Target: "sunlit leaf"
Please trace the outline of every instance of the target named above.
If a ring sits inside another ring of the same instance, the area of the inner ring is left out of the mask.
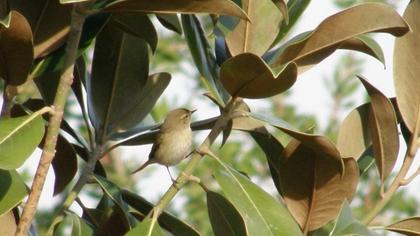
[[[420,40],[420,23],[418,20],[418,13],[420,10],[420,1],[411,1],[407,7],[403,16],[407,21],[409,23],[411,31],[407,33],[404,37],[397,39],[395,43],[394,54],[394,81],[396,92],[398,105],[405,123],[411,132],[414,132],[416,121],[420,120],[418,116],[420,107],[420,65],[419,67],[420,59],[420,46],[418,43]]]
[[[25,17],[16,11],[10,11],[10,22],[7,28],[4,24],[0,24],[0,78],[4,79],[6,83],[15,86],[23,84],[27,79],[31,67],[34,54],[33,50],[32,32],[30,26]]]
[[[419,236],[420,234],[420,217],[411,217],[413,218],[408,218],[397,222],[385,227],[387,230],[392,231],[409,236]]]
[[[2,216],[9,212],[22,201],[27,194],[27,188],[25,184],[18,173],[14,170],[9,171],[0,169],[0,200],[1,198],[0,205],[0,216]]]
[[[334,160],[327,156],[318,153],[313,149],[294,139],[287,145],[281,156],[281,162],[279,166],[280,179],[282,195],[287,206],[290,211],[305,233],[319,228],[336,218],[339,212],[342,202],[346,199],[351,199],[356,190],[359,175],[358,166],[353,158],[349,158],[343,159],[345,168],[344,173],[335,165]]]
[[[0,119],[0,168],[9,170],[19,168],[23,163],[26,160],[39,144],[44,134],[44,126],[42,118],[39,114],[34,114],[21,117]]]
[[[127,233],[125,236],[140,236],[138,235],[147,236],[163,236],[165,235],[157,222],[152,222],[152,219],[150,218],[145,218],[144,220]]]
[[[371,135],[374,155],[381,179],[382,183],[384,182],[386,178],[391,172],[394,166],[398,156],[399,146],[399,139],[396,116],[391,101],[382,93],[363,78],[359,76],[359,78],[369,94],[371,101],[371,109],[372,115],[368,117],[372,120],[369,127]]]
[[[231,95],[248,98],[263,98],[270,97],[285,91],[291,87],[296,80],[297,72],[296,64],[290,63],[280,68],[275,68],[274,72],[260,57],[250,53],[244,53],[229,59],[223,63],[221,67],[220,78],[224,87]]]
[[[352,50],[365,53],[377,59],[385,66],[385,60],[383,52],[380,46],[375,40],[370,37],[366,35],[359,35],[355,37],[344,41],[342,43],[339,47],[339,49],[345,49]]]
[[[302,234],[298,226],[284,206],[263,190],[244,176],[217,159],[215,162],[216,166],[214,174],[216,179],[226,196],[244,218],[245,224],[248,231],[248,235],[252,236],[257,235],[295,235],[297,236]]]

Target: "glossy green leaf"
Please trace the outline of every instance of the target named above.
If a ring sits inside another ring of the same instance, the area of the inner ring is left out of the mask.
[[[186,40],[187,40],[188,45],[194,61],[200,74],[207,80],[208,89],[215,98],[221,103],[225,102],[229,98],[219,79],[219,71],[220,69],[216,61],[213,51],[208,42],[204,31],[197,17],[193,15],[182,15],[181,18]]]
[[[347,200],[345,200],[342,205],[341,210],[333,229],[329,235],[331,236],[354,235],[372,236],[376,236],[376,234],[371,231],[364,225],[355,219],[352,215],[351,209],[349,205]]]
[[[30,26],[25,17],[16,11],[10,11],[10,22],[8,27],[0,23],[0,78],[4,79],[6,83],[15,86],[23,84],[27,79],[31,67],[34,54],[33,48],[32,33]]]
[[[209,191],[206,192],[207,200],[207,207],[209,216],[213,231],[216,236],[246,236],[247,232],[244,220],[238,211],[233,204],[228,201],[225,197],[215,192]]]
[[[370,145],[360,157],[357,161],[359,168],[360,176],[369,171],[368,170],[375,164],[375,160],[373,156],[373,147],[371,146]]]
[[[10,211],[22,201],[27,194],[28,190],[25,184],[18,173],[14,170],[9,171],[0,169],[0,216],[2,216]]]
[[[163,236],[165,235],[160,227],[157,223],[158,222],[152,222],[152,219],[148,218],[145,218],[142,222],[135,227],[126,234],[124,235],[127,236],[140,236],[138,235],[147,236]]]
[[[0,235],[5,236],[14,236],[17,228],[17,223],[14,215],[12,211],[10,211],[2,215],[0,215]]]
[[[229,59],[223,63],[221,67],[220,78],[222,83],[225,88],[231,95],[247,98],[263,98],[270,97],[285,91],[291,87],[295,83],[297,75],[297,69],[296,64],[291,63],[276,69],[274,71],[259,57],[250,53],[244,53]]]
[[[44,126],[42,118],[39,114],[34,113],[34,114],[16,118],[10,118],[0,119],[0,168],[9,170],[19,168],[36,148],[42,139],[44,132]]]
[[[88,0],[60,0],[58,1],[62,4],[64,4],[79,3],[87,1],[90,1]]]
[[[182,32],[182,27],[179,19],[177,14],[171,14],[159,13],[161,14],[156,14],[156,16],[159,21],[164,27],[177,33],[181,35],[183,31]]]
[[[272,0],[242,0],[242,7],[249,17],[250,21],[240,21],[235,27],[226,37],[226,41],[230,54],[233,56],[248,52],[260,56],[267,51],[275,39],[280,30],[280,25],[285,18]]]
[[[342,203],[345,199],[351,199],[356,190],[359,174],[358,168],[354,159],[348,158],[343,160],[345,169],[343,173],[336,165],[334,160],[329,157],[316,152],[316,150],[294,139],[288,145],[282,153],[279,168],[281,188],[282,195],[289,210],[302,228],[304,232],[312,231],[321,227],[337,217]]]
[[[387,230],[395,232],[409,236],[419,236],[420,234],[420,217],[411,217],[413,218],[408,218],[397,222],[385,227]]]
[[[420,10],[420,1],[410,1],[403,15],[410,26],[411,31],[407,33],[404,37],[397,39],[395,43],[393,64],[394,68],[393,73],[394,82],[397,98],[397,103],[402,115],[403,119],[409,130],[410,130],[413,134],[416,122],[420,122],[420,92],[420,46],[418,43],[420,40],[420,23],[418,20],[418,13]]]
[[[70,213],[70,217],[72,222],[71,236],[91,236],[95,235],[94,232],[93,228],[89,225],[83,219],[79,218],[76,214]]]
[[[401,36],[408,32],[408,25],[400,15],[392,8],[385,4],[371,3],[366,3],[355,6],[333,15],[324,20],[315,30],[298,43],[294,43],[290,45],[282,51],[281,55],[274,59],[273,66],[278,66],[293,61],[298,64],[300,73],[303,72],[324,59],[340,47],[343,42],[360,35],[371,32],[382,32],[389,33],[395,36]],[[330,37],[325,37],[326,34]]]
[[[243,10],[230,0],[211,0],[201,1],[179,0],[163,0],[155,1],[151,2],[147,0],[118,0],[112,2],[106,6],[105,10],[113,12],[121,11],[130,12],[142,12],[165,13],[211,13],[216,14],[236,16],[247,20],[247,16]]]
[[[302,235],[299,227],[285,207],[279,202],[247,178],[241,174],[229,167],[218,159],[215,160],[216,167],[214,173],[216,179],[226,196],[244,218],[245,224],[248,231],[248,235],[252,236],[257,235]]]
[[[14,1],[9,1],[11,10],[12,8],[25,16],[31,26],[34,37],[34,57],[39,58],[45,56],[58,48],[65,43],[66,38],[70,30],[71,11],[72,7],[71,5],[62,5],[56,0],[52,1],[46,0],[29,1],[23,0],[12,0]]]
[[[399,148],[399,137],[396,116],[392,103],[386,96],[362,77],[358,76],[370,96],[371,102],[371,110],[372,114],[369,128],[371,133],[373,149],[374,155],[381,179],[382,184],[383,183],[392,170],[397,160]]]

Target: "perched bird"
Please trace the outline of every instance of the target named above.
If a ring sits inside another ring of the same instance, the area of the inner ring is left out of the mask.
[[[180,162],[190,154],[192,145],[192,131],[190,127],[192,113],[197,110],[192,111],[182,108],[181,108],[170,111],[167,115],[158,133],[149,155],[149,159],[144,164],[131,173],[133,174],[143,169],[151,164],[156,163],[166,166],[167,169],[172,180],[173,180],[168,167],[178,164]]]

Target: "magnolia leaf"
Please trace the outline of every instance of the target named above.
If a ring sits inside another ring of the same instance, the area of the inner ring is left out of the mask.
[[[10,13],[10,22],[7,28],[4,24],[0,24],[0,78],[4,79],[6,83],[15,86],[23,84],[27,79],[31,67],[34,54],[33,50],[32,32],[29,24],[25,18],[19,12],[12,10]]]
[[[24,199],[28,192],[27,188],[25,184],[18,173],[14,170],[9,171],[0,169],[0,200],[1,198],[0,205],[0,217],[11,211],[15,207]]]
[[[206,192],[207,200],[207,207],[209,216],[213,231],[216,236],[243,236],[248,234],[246,229],[244,220],[238,211],[233,204],[228,201],[225,197],[215,192],[209,191]]]
[[[145,218],[142,222],[129,231],[125,236],[140,236],[138,235],[147,236],[163,236],[165,235],[157,222],[152,222],[154,221],[150,218]]]
[[[11,211],[10,211],[3,215],[0,215],[0,235],[5,236],[14,236],[17,228],[17,224],[15,216],[13,212]]]
[[[303,72],[321,61],[339,48],[341,44],[347,40],[366,33],[373,32],[380,32],[389,33],[395,36],[401,36],[408,32],[409,29],[407,24],[404,20],[394,9],[387,5],[378,3],[368,3],[355,6],[333,15],[324,20],[316,29],[299,42],[291,44],[286,48],[282,52],[273,62],[273,66],[278,66],[293,61],[298,64],[300,73]]]
[[[418,43],[420,40],[420,23],[418,20],[418,13],[420,10],[420,1],[410,1],[404,13],[404,19],[406,19],[411,29],[404,37],[400,38],[395,41],[394,56],[394,81],[396,92],[398,106],[401,112],[403,119],[409,130],[413,133],[415,128],[416,122],[419,122],[420,106],[420,59],[420,46]]]
[[[88,0],[60,0],[58,1],[62,4],[64,4],[79,3],[87,1],[90,1]]]
[[[290,88],[295,83],[297,76],[297,69],[296,64],[290,63],[280,68],[276,68],[274,73],[270,68],[260,57],[250,53],[244,53],[229,59],[223,63],[221,67],[220,78],[222,83],[225,88],[231,95],[247,98],[263,98],[270,97],[283,92]]]
[[[273,42],[280,30],[280,25],[285,18],[272,0],[242,0],[242,7],[249,17],[250,21],[240,21],[235,27],[226,37],[226,42],[231,55],[234,56],[247,52],[260,56],[267,51]],[[221,24],[224,24],[223,19],[225,18],[221,18]],[[283,0],[280,1],[284,4]]]
[[[56,0],[52,1],[44,0],[31,1],[21,0],[14,0],[9,2],[10,4],[10,8],[16,10],[26,17],[32,29],[35,47],[34,50],[34,57],[37,58],[43,57],[55,50],[65,43],[67,36],[70,31],[70,25],[72,5],[62,5]]]
[[[374,155],[381,179],[382,184],[383,183],[392,170],[398,157],[399,145],[399,139],[396,116],[392,103],[386,96],[362,77],[358,76],[369,94],[371,101],[371,110],[372,114],[370,117],[371,121],[369,126],[372,140]]]
[[[72,222],[71,233],[72,231],[71,236],[91,236],[96,235],[93,233],[95,233],[92,227],[86,222],[74,213],[70,213],[69,217],[70,217]]]
[[[16,118],[10,118],[0,119],[0,168],[2,169],[11,170],[20,167],[36,148],[42,139],[44,132],[44,125],[42,117],[38,112],[33,114]]]
[[[239,17],[243,19],[247,19],[246,13],[231,0],[211,0],[201,1],[179,0],[163,0],[155,1],[151,2],[147,0],[117,0],[109,4],[105,7],[105,11],[118,12],[118,11],[133,12],[142,12],[165,13],[184,13],[188,14],[195,13],[209,13],[235,16]]]
[[[156,14],[156,16],[159,21],[164,27],[177,33],[181,35],[182,35],[182,27],[178,17],[177,14],[171,14],[159,13],[161,14]]]
[[[420,236],[420,217],[411,217],[413,218],[408,218],[397,222],[390,225],[386,227],[387,230],[392,231],[403,234],[409,236]]]
[[[214,175],[221,188],[229,200],[236,208],[241,215],[247,217],[244,217],[245,224],[248,231],[248,235],[252,236],[261,235],[295,235],[297,236],[302,234],[298,226],[284,206],[263,190],[258,186],[250,181],[248,178],[229,167],[216,157],[214,157],[216,166],[214,173]]]
[[[357,164],[353,158],[349,158],[343,159],[345,169],[343,174],[336,166],[333,160],[326,156],[318,153],[313,149],[294,139],[291,140],[281,155],[281,162],[279,166],[280,179],[282,195],[289,210],[302,228],[304,232],[312,231],[321,227],[337,217],[342,203],[346,199],[351,199],[356,190],[359,174]]]
[[[380,46],[375,40],[370,37],[366,35],[359,35],[355,37],[344,41],[343,41],[339,47],[339,49],[344,49],[357,51],[362,52],[371,56],[377,59],[385,66],[385,60],[383,52]]]

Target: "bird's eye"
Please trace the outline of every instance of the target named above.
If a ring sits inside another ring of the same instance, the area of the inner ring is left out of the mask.
[[[189,114],[185,114],[181,116],[182,121],[183,120],[188,118]]]

